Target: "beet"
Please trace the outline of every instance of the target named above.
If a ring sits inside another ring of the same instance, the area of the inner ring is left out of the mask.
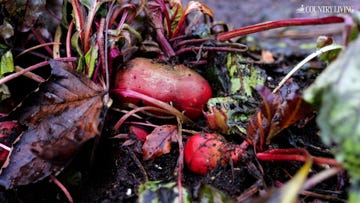
[[[126,64],[123,70],[117,72],[114,87],[114,89],[129,89],[149,96],[164,102],[171,102],[175,108],[184,112],[185,115],[192,119],[197,118],[202,115],[203,109],[206,103],[212,97],[212,91],[209,84],[201,75],[194,71],[183,65],[169,65],[156,62],[150,59],[142,58],[135,58]],[[118,95],[123,102],[132,103],[138,103],[140,100]]]
[[[184,148],[184,156],[188,169],[195,173],[204,175],[211,171],[219,164],[223,166],[226,166],[231,158],[235,164],[239,159],[239,158],[247,147],[247,143],[239,145],[237,145],[227,142],[221,135],[213,133],[199,133],[193,135],[188,139],[186,144]]]

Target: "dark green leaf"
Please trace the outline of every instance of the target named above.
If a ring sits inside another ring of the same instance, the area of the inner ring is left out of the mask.
[[[320,107],[317,122],[321,131],[321,137],[324,143],[328,145],[332,148],[337,160],[341,162],[348,171],[351,177],[352,187],[353,194],[355,199],[351,202],[360,202],[360,158],[360,120],[360,61],[359,57],[360,53],[360,37],[357,40],[350,44],[348,48],[332,63],[326,68],[316,80],[304,93],[304,98],[309,102],[315,104]]]
[[[162,183],[159,181],[149,181],[139,186],[139,196],[137,202],[140,203],[149,203],[147,202],[156,203],[177,203],[179,202],[178,197],[179,196],[178,187],[175,182],[166,183]],[[190,203],[191,199],[190,194],[186,188],[182,187],[182,189],[183,203]]]
[[[199,194],[199,200],[197,200],[201,203],[235,203],[236,201],[229,196],[225,195],[224,193],[213,187],[209,185],[205,184],[203,184],[200,189]]]

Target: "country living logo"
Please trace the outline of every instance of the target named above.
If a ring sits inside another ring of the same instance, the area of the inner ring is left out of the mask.
[[[324,5],[320,6],[310,5],[301,5],[300,7],[296,9],[296,13],[351,13],[353,12],[353,8],[350,6],[339,5],[335,6],[331,5]]]

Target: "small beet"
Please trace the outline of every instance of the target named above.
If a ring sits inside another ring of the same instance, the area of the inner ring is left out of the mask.
[[[209,84],[201,75],[194,71],[183,65],[169,65],[155,62],[150,59],[140,58],[135,58],[126,64],[123,70],[117,72],[114,87],[114,89],[129,89],[149,96],[164,102],[171,102],[175,108],[184,112],[185,115],[192,119],[194,119],[202,115],[203,110],[206,103],[212,96],[212,91]],[[139,100],[119,95],[120,99],[124,102],[133,103],[139,102]]]
[[[247,143],[241,145],[237,145],[229,143],[222,136],[218,134],[212,133],[199,133],[191,136],[188,140],[185,146],[184,151],[185,162],[186,162],[188,169],[195,173],[204,175],[211,171],[219,164],[226,166],[231,158],[234,163],[236,163],[243,152],[247,147]]]

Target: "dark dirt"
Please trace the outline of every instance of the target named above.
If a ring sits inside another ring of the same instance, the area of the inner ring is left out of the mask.
[[[134,151],[132,147],[122,146],[122,141],[109,138],[106,128],[98,143],[94,142],[88,143],[71,163],[57,178],[68,188],[76,202],[136,202],[138,186],[147,179],[151,180],[176,181],[175,170],[177,166],[178,152],[177,145],[173,146],[172,152],[150,161],[144,161]],[[215,11],[215,20],[220,20],[238,27],[275,19],[298,17],[312,17],[305,14],[301,15],[296,13],[296,9],[303,5],[323,4],[325,1],[275,1],[267,0],[260,3],[251,0],[247,1],[230,0],[224,1],[209,0],[204,2]],[[235,198],[241,195],[251,186],[259,183],[259,175],[252,169],[258,163],[248,162],[254,158],[249,149],[249,160],[244,161],[249,163],[240,162],[225,168],[219,167],[206,176],[198,176],[184,169],[183,184],[190,188],[195,188],[201,183],[208,183]],[[65,196],[55,185],[47,180],[8,191],[0,191],[0,202],[67,202]],[[272,145],[274,147],[303,147],[309,150],[313,155],[330,156],[322,145],[318,136],[314,119],[303,128],[292,127],[282,132],[280,136],[275,139]],[[303,164],[292,162],[284,162],[282,163],[261,163],[264,172],[265,188],[273,186],[280,182],[286,182]],[[344,189],[345,185],[339,185],[336,177],[322,183],[313,192],[328,194],[339,192],[338,197],[346,200]],[[299,52],[286,50],[291,54],[280,53],[286,57],[283,62],[278,65],[282,68],[292,67],[305,57],[309,51]],[[294,43],[290,38],[279,39],[273,35],[274,31],[254,35],[270,40],[265,46],[278,50],[275,45],[273,48],[270,42],[284,41]],[[265,66],[273,80],[268,82],[268,86],[275,86],[287,71],[280,72]],[[295,76],[295,80],[303,86],[307,86],[313,78],[308,78],[305,73]],[[343,1],[334,0],[326,1],[326,5],[347,5],[352,4],[356,1]],[[316,36],[307,36],[305,41],[315,42]],[[323,31],[328,28],[325,26],[319,26],[319,30]],[[306,201],[311,203],[314,199],[309,197]],[[90,156],[95,149],[95,157]],[[341,26],[334,28],[341,30]],[[316,166],[314,171],[319,170]],[[314,17],[324,14],[319,14]]]

